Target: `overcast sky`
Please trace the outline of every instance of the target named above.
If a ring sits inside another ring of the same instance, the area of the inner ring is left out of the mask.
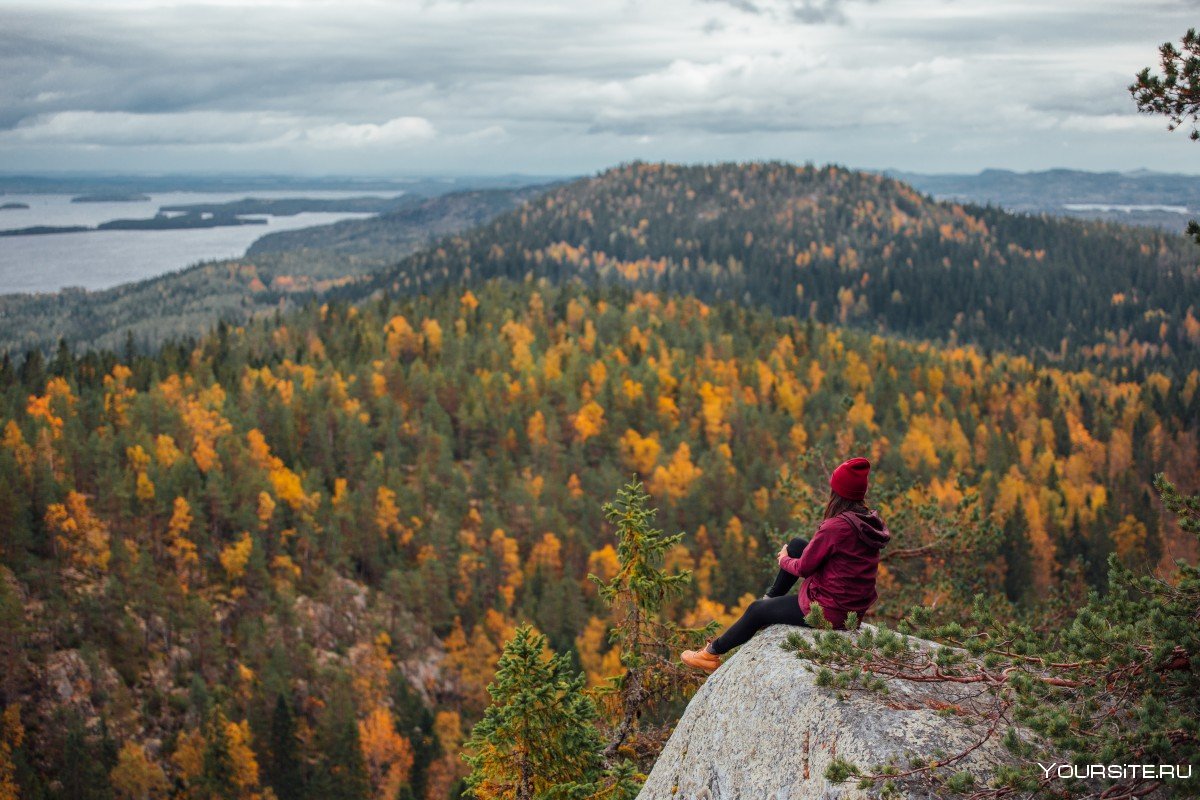
[[[1126,87],[1139,68],[1156,63],[1158,45],[1200,25],[1200,0],[568,0],[282,1],[242,3],[224,1],[0,0],[0,171],[101,170],[134,172],[227,171],[376,175],[494,173],[579,174],[635,159],[705,161],[773,158],[930,172],[973,172],[983,168],[1200,171],[1200,144],[1165,129],[1165,120],[1136,114]]]

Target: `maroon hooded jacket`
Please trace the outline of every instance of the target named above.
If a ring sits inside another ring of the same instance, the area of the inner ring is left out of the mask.
[[[861,512],[848,511],[824,521],[798,559],[783,555],[779,560],[780,569],[805,578],[799,590],[799,605],[804,614],[808,614],[813,602],[819,603],[826,618],[837,629],[843,629],[848,612],[855,611],[861,619],[877,598],[875,585],[881,549],[890,541],[890,532],[876,510]]]

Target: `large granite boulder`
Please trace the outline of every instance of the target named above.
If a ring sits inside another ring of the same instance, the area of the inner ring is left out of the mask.
[[[916,683],[889,679],[886,695],[858,690],[842,692],[815,686],[815,673],[805,668],[812,665],[780,647],[790,632],[811,636],[812,630],[774,625],[760,632],[712,674],[692,699],[646,781],[637,800],[808,800],[878,796],[878,790],[860,791],[855,780],[832,784],[825,777],[826,768],[836,756],[868,769],[893,759],[904,770],[912,756],[928,758],[957,754],[979,740],[986,730],[972,714],[955,713],[993,701],[979,685]],[[995,736],[954,766],[983,777],[998,764],[1014,760]],[[909,797],[935,796],[903,786]],[[937,646],[914,638],[913,643],[929,647]]]

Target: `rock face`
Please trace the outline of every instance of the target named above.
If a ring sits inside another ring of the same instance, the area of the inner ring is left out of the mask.
[[[877,796],[858,789],[856,780],[832,784],[823,775],[832,758],[840,757],[867,769],[894,758],[903,771],[912,755],[934,758],[937,750],[949,756],[961,752],[980,738],[985,728],[968,724],[972,718],[943,711],[951,707],[972,708],[991,699],[978,685],[913,683],[891,679],[886,695],[853,690],[840,700],[834,690],[815,686],[815,674],[805,669],[808,663],[779,647],[792,631],[812,636],[808,629],[775,625],[760,632],[712,674],[693,698],[639,793],[638,800],[821,800]],[[978,775],[1012,759],[996,737],[954,765]]]

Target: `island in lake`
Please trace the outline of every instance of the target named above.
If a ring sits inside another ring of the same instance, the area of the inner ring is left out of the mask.
[[[229,226],[254,225],[267,225],[267,219],[205,213],[189,213],[177,215],[170,215],[161,213],[152,218],[138,219],[117,219],[102,223],[94,227],[84,226],[38,226],[0,231],[0,236],[19,236],[90,232],[105,230],[164,230],[199,229]]]
[[[172,215],[161,212],[153,218],[141,219],[116,219],[96,225],[96,230],[165,230],[210,228],[228,226],[253,225],[267,225],[267,220],[263,218],[245,217],[229,214],[216,214],[204,212],[196,212]]]
[[[83,226],[34,226],[25,228],[0,230],[0,237],[42,235],[85,232],[93,229]]]
[[[71,203],[100,203],[123,202],[145,202],[151,199],[148,195],[137,193],[106,192],[99,192],[82,195],[72,198]]]
[[[27,210],[31,207],[28,204],[20,202],[7,202],[9,203],[0,204],[0,211],[7,210]]]
[[[389,197],[367,196],[340,198],[261,198],[247,197],[240,200],[217,203],[198,203],[162,206],[161,211],[168,212],[203,213],[243,215],[252,214],[265,214],[275,216],[291,216],[302,213],[317,212],[387,213],[418,205],[423,198],[415,195],[401,194]]]

